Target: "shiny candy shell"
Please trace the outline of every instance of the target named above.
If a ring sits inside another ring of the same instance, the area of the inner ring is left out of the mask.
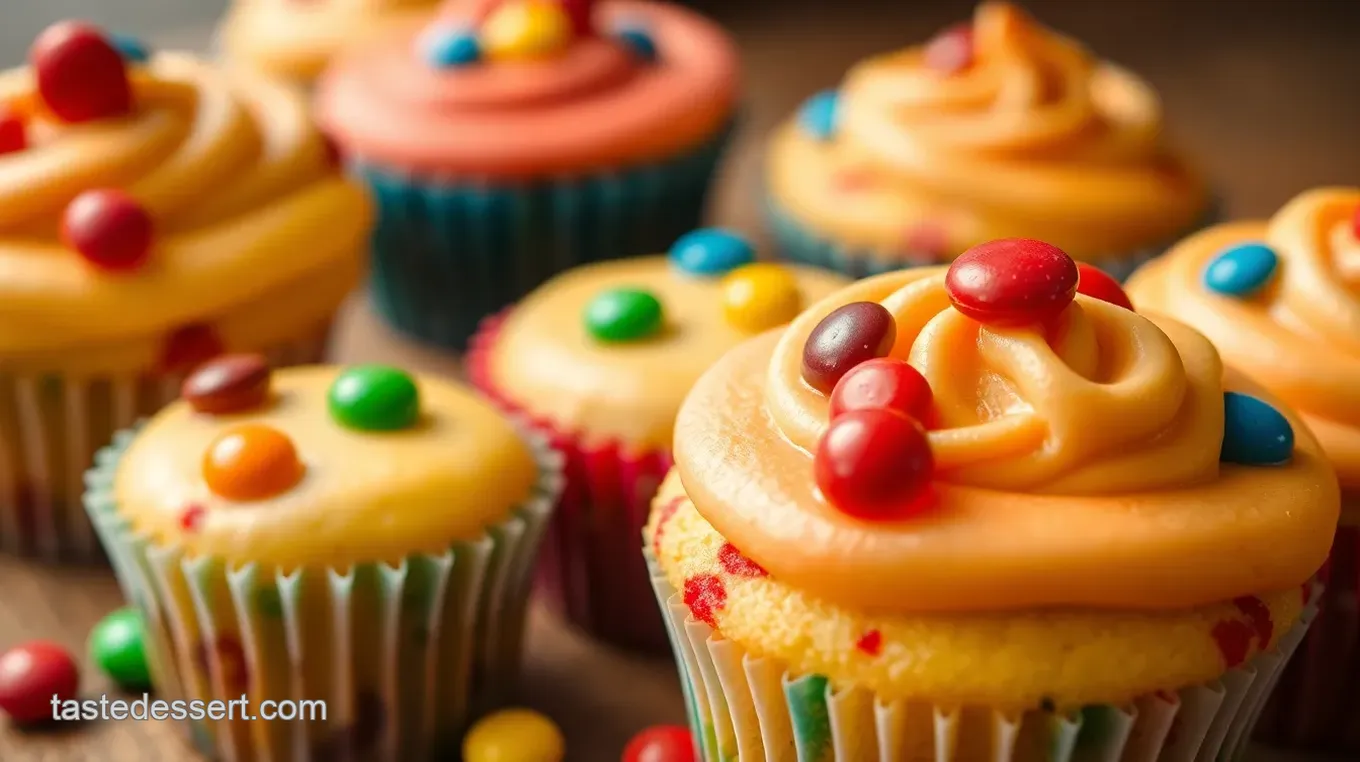
[[[483,24],[480,34],[481,48],[487,56],[495,60],[528,60],[553,55],[565,49],[573,37],[572,21],[562,6],[551,0],[506,0],[492,11]]]
[[[347,428],[364,431],[393,431],[407,428],[415,424],[420,414],[420,398],[418,386],[411,375],[396,368],[380,365],[366,365],[348,369],[341,373],[332,384],[328,393],[328,405],[331,416]]]
[[[880,304],[872,302],[854,302],[838,308],[822,319],[809,335],[803,349],[801,367],[803,378],[813,387],[828,394],[850,369],[873,358],[887,356],[896,339],[896,322],[892,314]]]
[[[72,200],[65,208],[61,223],[61,236],[66,245],[78,252],[89,263],[102,270],[118,272],[133,270],[141,266],[148,258],[153,240],[153,223],[147,211],[134,199],[122,191],[114,189],[97,189],[83,192]]]
[[[36,77],[38,93],[47,110],[64,122],[77,123],[120,116],[127,113],[132,108],[132,93],[123,56],[97,28],[81,22],[65,21],[50,26],[37,37],[30,51],[30,58]]]
[[[256,408],[264,402],[269,393],[271,373],[267,360],[263,356],[250,354],[242,354],[218,357],[202,365],[183,382],[181,395],[197,412],[218,415],[234,413]]]
[[[1261,466],[1286,464],[1292,457],[1294,446],[1294,432],[1287,418],[1271,405],[1255,397],[1235,392],[1224,392],[1224,434],[1220,458],[1222,462]]]
[[[1041,323],[1061,313],[1072,301],[1077,289],[1079,274],[1076,264],[1065,252],[1050,244],[1030,239],[1011,238],[987,242],[968,249],[951,264],[946,275],[945,287],[953,307],[968,317],[988,325],[1020,325]]]
[[[657,60],[658,54],[656,45],[650,33],[645,29],[638,27],[623,27],[616,31],[615,37],[638,58],[644,61],[651,62]]]
[[[1077,263],[1078,275],[1077,293],[1112,304],[1133,311],[1133,306],[1129,298],[1115,278],[1104,271],[1088,263]]]
[[[436,27],[428,32],[422,39],[422,52],[427,62],[436,68],[441,69],[463,67],[477,62],[481,56],[481,49],[476,36],[470,29]]]
[[[741,331],[756,333],[787,323],[797,316],[802,307],[802,295],[796,278],[786,267],[771,263],[755,263],[738,268],[725,276],[722,282],[722,293],[724,316],[729,324]]]
[[[919,371],[904,360],[890,357],[882,357],[866,361],[849,370],[834,387],[830,397],[829,416],[832,420],[849,411],[867,409],[890,409],[924,423],[932,405],[933,394],[928,382]]]
[[[683,271],[689,274],[703,276],[723,275],[739,267],[753,263],[756,259],[754,247],[744,238],[729,231],[718,228],[708,228],[692,231],[679,238],[671,248],[669,254],[672,262]]]
[[[591,336],[598,340],[606,342],[624,342],[646,339],[658,333],[664,324],[664,309],[658,298],[649,291],[632,288],[615,288],[603,292],[595,297],[586,307],[584,317],[586,327]]]
[[[674,725],[665,725],[646,728],[635,735],[626,746],[621,757],[622,762],[693,762],[697,758],[693,735],[688,728]]]
[[[595,0],[556,0],[570,20],[574,32],[579,36],[585,36],[591,34],[593,30],[592,21]]]
[[[141,614],[134,608],[122,608],[108,615],[97,624],[91,633],[89,647],[93,662],[117,684],[126,691],[139,691],[151,687],[151,680],[146,654],[146,629]]]
[[[565,741],[559,729],[551,720],[539,713],[525,709],[506,709],[484,717],[469,730],[463,740],[463,762],[560,762],[565,754]]]
[[[205,482],[213,493],[228,500],[243,502],[268,499],[286,492],[301,480],[305,470],[291,439],[278,430],[263,424],[252,423],[233,427],[222,434],[210,444],[204,455],[202,469]]]
[[[926,507],[923,499],[932,477],[934,462],[927,435],[919,423],[894,410],[880,408],[849,411],[832,420],[818,443],[814,456],[814,471],[817,485],[828,502],[842,512],[865,520],[895,520],[910,517]]]
[[[55,643],[39,641],[16,646],[0,655],[0,710],[9,715],[16,725],[29,725],[51,720],[53,711],[51,701],[54,696],[63,701],[75,698],[79,687],[79,668],[71,653]]]
[[[1254,242],[1237,245],[1226,249],[1216,255],[1205,268],[1203,276],[1204,286],[1217,293],[1234,297],[1248,297],[1257,293],[1269,283],[1278,265],[1278,258],[1273,249],[1263,243]]]
[[[838,91],[828,90],[817,94],[806,100],[800,108],[798,116],[799,123],[807,133],[820,140],[827,140],[834,136],[838,124],[839,96]]]
[[[0,155],[24,150],[27,146],[27,131],[25,122],[21,116],[6,106],[0,104]]]

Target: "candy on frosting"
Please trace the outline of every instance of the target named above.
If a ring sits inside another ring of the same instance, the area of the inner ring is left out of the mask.
[[[1077,292],[1095,299],[1101,300],[1132,311],[1134,307],[1118,281],[1106,272],[1089,263],[1079,262],[1077,265],[1078,275]]]
[[[114,271],[135,270],[145,263],[152,245],[153,223],[145,208],[136,200],[124,192],[112,189],[88,190],[75,197],[65,209],[62,217],[61,234],[62,241],[99,269]]]
[[[803,309],[802,295],[796,276],[784,266],[771,263],[756,263],[740,267],[724,277],[722,283],[722,308],[727,321],[736,328],[752,334],[785,324],[794,318]]]
[[[0,104],[0,155],[24,150],[27,146],[27,129],[23,117],[7,106]]]
[[[150,58],[150,49],[140,40],[127,34],[110,33],[107,38],[112,45],[127,62],[137,64],[146,63]]]
[[[561,54],[571,41],[574,31],[572,21],[560,4],[552,0],[502,0],[483,21],[479,34],[481,46],[492,60],[518,61],[544,58]]]
[[[1214,257],[1206,267],[1203,276],[1204,284],[1208,289],[1227,296],[1252,297],[1269,283],[1277,268],[1278,257],[1269,246],[1258,243],[1246,243],[1225,249]]]
[[[419,419],[421,412],[419,389],[413,377],[401,370],[387,366],[367,365],[348,369],[339,374],[327,393],[329,410],[338,423],[356,430],[374,432],[395,431],[412,427]]]
[[[675,265],[686,273],[701,276],[717,276],[724,275],[739,267],[753,263],[756,259],[754,247],[744,238],[732,232],[718,228],[706,228],[693,231],[680,237],[671,248],[669,254]]]
[[[829,393],[847,372],[867,360],[887,355],[896,341],[896,323],[891,314],[881,305],[870,302],[855,302],[838,307],[823,318],[809,334],[801,353],[801,377],[814,388]]]
[[[1026,239],[1003,239],[977,245],[959,255],[950,266],[946,274],[945,287],[954,308],[965,315],[986,325],[1038,324],[1063,312],[1071,302],[1077,290],[1079,273],[1075,263],[1065,252],[1047,243]]]
[[[661,301],[648,290],[636,288],[614,288],[602,292],[587,304],[584,313],[584,321],[591,336],[603,342],[625,342],[651,338],[661,330],[665,322],[664,309]]]
[[[925,495],[933,475],[934,464],[930,444],[919,422],[889,407],[871,407],[844,412],[832,419],[817,443],[814,458],[816,484],[828,503],[843,512],[861,519],[900,520],[920,511],[926,504]]]
[[[922,374],[905,360],[891,357],[869,359],[853,367],[836,383],[829,397],[828,415],[833,420],[841,414],[849,411],[865,409],[891,409],[923,423],[927,422],[931,409],[933,396],[928,382]]]
[[[839,96],[836,91],[824,91],[810,98],[800,107],[799,116],[799,124],[813,137],[822,140],[832,137],[835,132],[838,114]]]
[[[209,445],[204,455],[203,481],[215,495],[231,501],[254,501],[276,496],[292,488],[302,477],[305,470],[294,444],[286,434],[264,424],[245,424],[227,430]]]
[[[1281,465],[1287,463],[1293,455],[1294,436],[1291,424],[1277,409],[1257,398],[1234,392],[1224,394],[1224,435],[1220,458],[1224,462],[1252,465]]]
[[[655,42],[650,34],[646,29],[634,26],[620,28],[615,32],[616,38],[635,55],[643,61],[652,62],[657,59],[658,53]]]
[[[440,68],[448,68],[466,66],[477,62],[481,56],[481,46],[475,33],[471,30],[460,27],[451,27],[443,25],[436,25],[425,33],[420,39],[420,45],[422,52],[433,66]]]
[[[37,37],[29,53],[38,93],[46,109],[64,122],[79,123],[120,116],[131,110],[133,97],[122,55],[96,27],[80,22],[67,21],[50,26]]]
[[[234,414],[256,409],[263,405],[269,396],[271,377],[271,370],[266,359],[262,355],[241,354],[217,357],[197,368],[182,384],[181,397],[197,412],[214,415]]]

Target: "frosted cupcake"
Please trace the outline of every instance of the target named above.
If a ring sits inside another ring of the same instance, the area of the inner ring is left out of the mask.
[[[515,301],[557,272],[578,264],[657,252],[698,224],[710,180],[731,132],[737,101],[738,69],[734,46],[720,28],[686,9],[657,3],[506,0],[499,2],[455,2],[424,31],[342,57],[319,84],[318,109],[323,126],[339,141],[355,171],[373,187],[380,206],[380,222],[374,241],[373,303],[390,324],[419,339],[461,350],[480,319]]]
[[[1053,242],[1078,260],[1093,263],[1122,278],[1175,239],[1201,224],[1211,209],[1205,182],[1162,138],[1163,117],[1156,94],[1137,75],[1098,59],[1074,41],[1041,27],[1009,3],[988,2],[980,5],[972,23],[949,28],[922,46],[871,58],[851,69],[839,89],[814,96],[772,138],[767,155],[767,196],[771,225],[785,257],[835,267],[858,277],[903,267],[948,262],[952,255],[980,242],[1005,236],[1025,236]]]
[[[567,457],[568,485],[546,541],[540,587],[554,607],[580,628],[609,643],[641,650],[665,650],[665,632],[651,602],[651,584],[636,546],[657,487],[671,465],[670,448],[676,411],[695,379],[724,352],[750,336],[787,322],[805,307],[847,283],[841,276],[815,268],[756,263],[754,250],[743,238],[722,229],[701,229],[683,236],[666,255],[584,266],[555,277],[503,315],[488,321],[473,342],[467,365],[472,382],[507,408],[532,418]]]
[[[1340,500],[1336,480],[1319,446],[1293,413],[1221,363],[1209,340],[1171,319],[1133,313],[1113,279],[1036,240],[1008,239],[975,246],[946,268],[906,270],[860,281],[811,307],[783,330],[766,333],[733,349],[698,381],[677,416],[674,470],[659,491],[647,536],[658,598],[667,616],[705,759],[895,760],[1172,760],[1236,758],[1281,665],[1304,634],[1317,589],[1310,582],[1326,557]]]
[[[31,66],[0,73],[0,322],[0,548],[50,557],[89,557],[98,547],[80,503],[82,475],[95,453],[112,435],[174,398],[184,376],[196,364],[225,351],[263,352],[279,363],[316,362],[324,348],[333,312],[360,279],[372,212],[362,188],[343,179],[323,136],[310,125],[302,99],[275,84],[233,73],[184,55],[148,52],[141,44],[71,21],[46,29],[30,51]]]
[[[243,722],[239,718],[191,724],[195,743],[208,757],[235,760],[417,759],[453,752],[470,717],[500,701],[516,677],[532,564],[544,524],[561,486],[561,459],[466,389],[381,366],[342,369],[316,366],[272,372],[259,356],[237,355],[209,362],[186,381],[183,397],[139,429],[120,433],[89,474],[86,502],[128,597],[148,621],[153,682],[166,699],[229,700],[248,694],[254,702],[305,699],[326,701],[325,722]]]
[[[1360,267],[1360,189],[1324,188],[1300,194],[1268,219],[1217,225],[1180,243],[1162,260],[1134,275],[1129,292],[1140,307],[1163,310],[1196,327],[1212,339],[1228,364],[1245,372],[1295,407],[1320,441],[1339,474],[1343,500],[1340,526],[1331,559],[1331,580],[1323,597],[1322,615],[1287,672],[1277,696],[1262,724],[1261,734],[1272,741],[1360,753],[1360,697],[1351,689],[1360,664],[1356,584],[1360,541]]]

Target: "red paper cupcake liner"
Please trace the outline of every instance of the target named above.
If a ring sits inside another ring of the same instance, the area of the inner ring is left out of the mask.
[[[1320,603],[1320,611],[1308,634],[1287,666],[1276,690],[1265,707],[1257,729],[1256,739],[1268,744],[1291,748],[1346,753],[1346,758],[1355,758],[1360,752],[1360,680],[1355,679],[1360,675],[1360,528],[1343,526],[1338,531],[1328,563],[1320,575],[1326,583]]]
[[[471,341],[465,365],[470,382],[506,412],[528,421],[564,455],[566,485],[545,537],[535,578],[536,589],[546,604],[565,619],[594,638],[626,649],[651,653],[670,653],[664,626],[656,605],[645,561],[638,550],[654,493],[672,464],[670,450],[633,451],[617,441],[590,441],[581,431],[565,430],[508,397],[490,378],[490,355],[505,313],[486,318]]]

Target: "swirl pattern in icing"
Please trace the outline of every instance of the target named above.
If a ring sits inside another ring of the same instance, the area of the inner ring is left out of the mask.
[[[851,70],[839,92],[835,133],[824,140],[808,134],[795,124],[786,125],[771,144],[770,188],[775,204],[836,241],[892,254],[930,231],[942,254],[1006,235],[1048,240],[1081,260],[1112,255],[1163,242],[1191,226],[1207,207],[1206,185],[1165,145],[1158,97],[1145,82],[1126,70],[1096,59],[1076,42],[1040,27],[1012,5],[988,1],[978,8],[972,29],[973,65],[948,74],[927,65],[925,49],[918,47],[870,59]]]
[[[910,612],[992,611],[1051,606],[1154,610],[1193,606],[1302,584],[1325,560],[1338,509],[1338,486],[1315,440],[1291,417],[1297,436],[1293,460],[1279,467],[1257,468],[1220,463],[1226,389],[1270,399],[1223,365],[1208,340],[1179,322],[1134,313],[1081,295],[1049,326],[984,327],[951,307],[942,267],[893,273],[859,282],[811,308],[780,334],[767,334],[732,351],[700,380],[678,414],[675,447],[677,471],[697,510],[721,535],[784,583],[848,608]],[[827,398],[800,377],[801,348],[819,321],[842,304],[878,301],[896,317],[897,337],[890,356],[907,360],[930,381],[938,407],[928,435],[938,471],[931,486],[936,504],[927,514],[907,521],[864,523],[830,507],[813,484],[811,451],[827,424]]]

